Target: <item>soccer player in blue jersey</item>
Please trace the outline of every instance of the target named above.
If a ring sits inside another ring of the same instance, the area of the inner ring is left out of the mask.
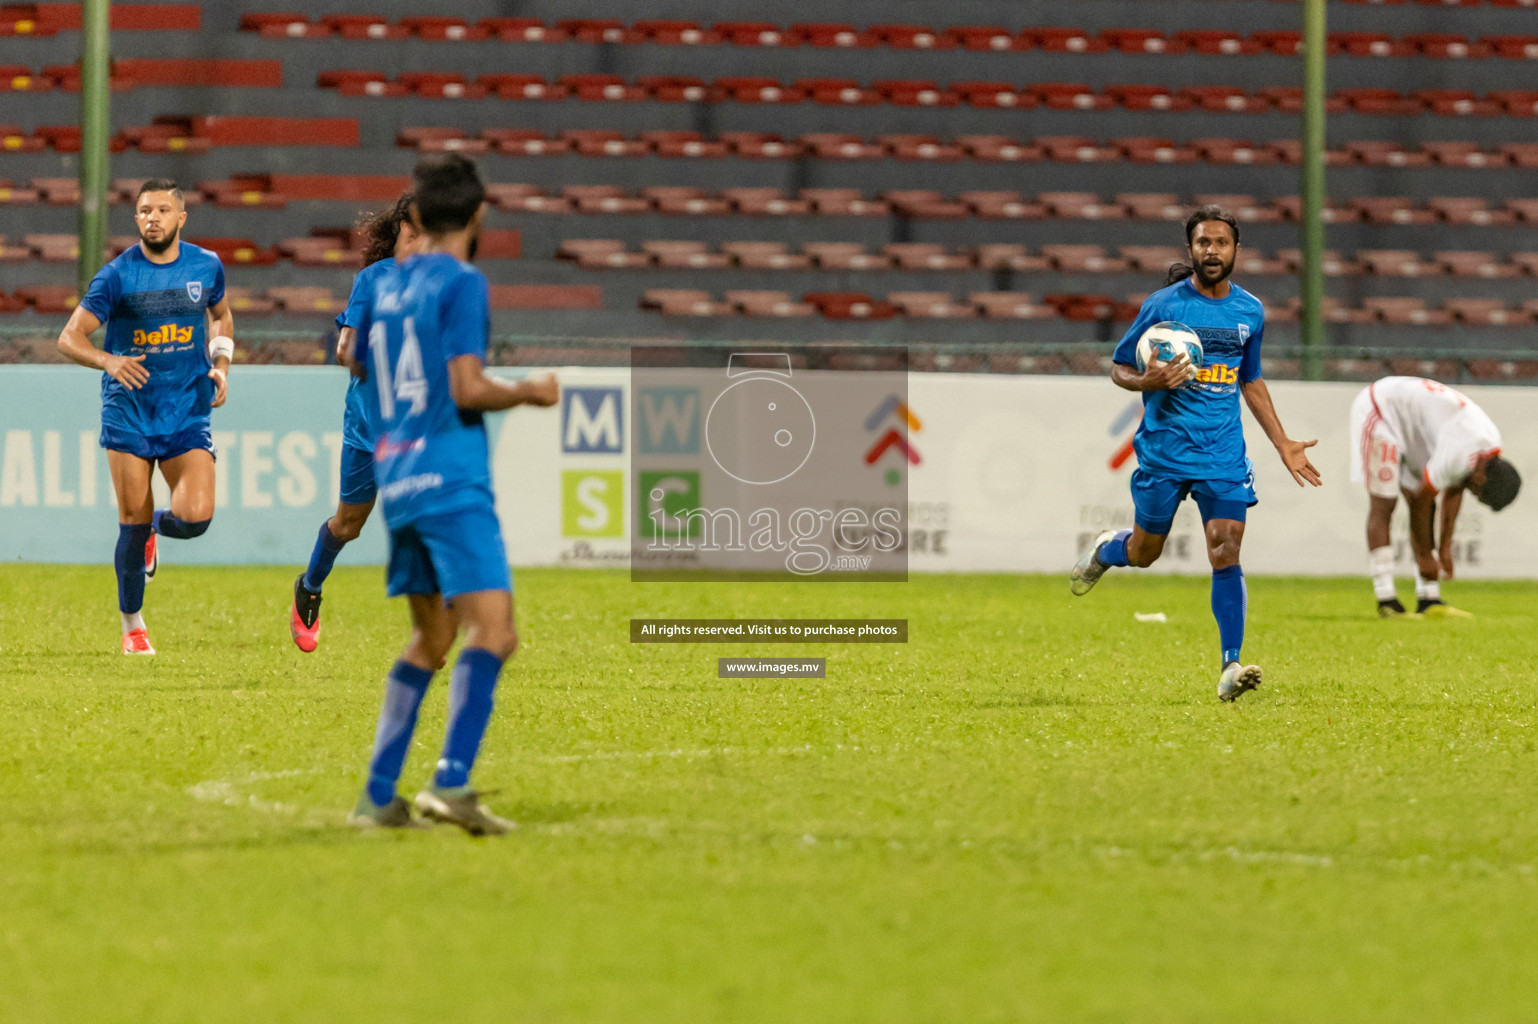
[[[424,694],[462,626],[466,641],[451,675],[447,735],[432,783],[415,797],[414,808],[425,819],[455,824],[473,835],[502,834],[513,826],[483,806],[468,781],[493,707],[493,696],[503,664],[517,648],[511,577],[495,509],[483,413],[526,404],[551,407],[559,398],[553,375],[506,384],[483,373],[489,326],[488,285],[469,263],[483,215],[485,190],[474,163],[457,154],[421,160],[414,169],[411,214],[422,236],[416,256],[381,273],[361,311],[353,360],[354,373],[366,373],[373,390],[375,476],[389,535],[388,594],[407,597],[413,626],[410,640],[388,676],[366,786],[348,820],[358,827],[410,827],[418,823],[396,789]]]
[[[1240,243],[1236,219],[1218,206],[1203,206],[1184,222],[1191,263],[1172,266],[1167,286],[1149,297],[1115,352],[1112,380],[1122,388],[1143,393],[1144,415],[1133,441],[1138,465],[1130,481],[1136,517],[1133,530],[1104,531],[1073,568],[1070,587],[1077,596],[1088,592],[1110,566],[1151,566],[1160,556],[1180,501],[1192,495],[1201,514],[1212,575],[1212,609],[1219,628],[1222,661],[1217,695],[1228,702],[1260,684],[1261,668],[1240,663],[1247,608],[1247,591],[1239,559],[1248,508],[1256,504],[1252,465],[1246,453],[1239,403],[1240,394],[1299,486],[1322,482],[1305,451],[1317,441],[1294,441],[1286,435],[1261,374],[1260,352],[1265,310],[1260,300],[1229,280]],[[1147,328],[1168,320],[1188,325],[1203,342],[1203,365],[1196,371],[1185,356],[1138,371],[1135,346]]]
[[[158,566],[158,536],[190,540],[206,532],[214,513],[215,475],[209,412],[225,403],[228,366],[234,350],[233,323],[222,265],[216,254],[178,238],[187,217],[181,189],[170,179],[150,179],[141,186],[134,207],[140,241],[99,270],[57,341],[61,353],[74,362],[103,372],[100,445],[106,449],[121,524],[115,555],[124,654],[154,655],[142,615],[144,587]],[[172,495],[169,509],[154,509],[150,478],[157,463]],[[107,328],[102,349],[92,346],[89,336],[105,323]]]
[[[323,584],[342,548],[360,535],[377,499],[373,463],[373,437],[365,409],[370,390],[359,376],[349,378],[343,422],[340,499],[335,514],[321,526],[307,569],[295,580],[290,617],[291,634],[298,648],[306,653],[315,651],[320,631],[319,616]],[[409,218],[410,193],[401,196],[392,208],[373,217],[366,223],[365,267],[355,276],[347,307],[336,319],[338,330],[337,359],[347,364],[365,302],[380,274],[413,252],[418,235]]]

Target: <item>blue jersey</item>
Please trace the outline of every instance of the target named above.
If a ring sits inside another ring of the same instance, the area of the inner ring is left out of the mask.
[[[343,444],[372,452],[374,437],[369,423],[371,390],[360,377],[350,377],[346,395],[343,428]],[[349,327],[357,330],[374,284],[382,273],[391,269],[394,260],[387,258],[364,267],[355,276],[346,309],[335,320],[338,329]]]
[[[1239,385],[1261,377],[1260,351],[1264,326],[1264,307],[1256,297],[1234,284],[1226,298],[1214,301],[1197,292],[1190,277],[1150,295],[1112,357],[1116,363],[1136,366],[1136,342],[1150,326],[1163,321],[1178,321],[1191,327],[1202,341],[1205,362],[1196,379],[1176,389],[1143,393],[1144,416],[1133,441],[1140,468],[1154,476],[1189,481],[1245,481],[1250,475],[1241,422]]]
[[[368,369],[375,443],[375,475],[387,524],[393,531],[423,518],[493,502],[487,437],[480,412],[460,411],[449,392],[448,362],[468,354],[484,361],[489,330],[488,285],[481,272],[445,253],[429,253],[392,266],[378,276],[358,324],[358,361]]]
[[[151,263],[137,243],[99,270],[79,304],[105,325],[104,351],[115,355],[146,356],[143,365],[150,377],[142,389],[130,390],[104,372],[101,389],[103,425],[120,432],[146,437],[171,435],[208,418],[216,386],[207,375],[212,365],[207,352],[206,310],[222,301],[226,293],[223,268],[216,254],[182,240],[177,259],[168,264]]]

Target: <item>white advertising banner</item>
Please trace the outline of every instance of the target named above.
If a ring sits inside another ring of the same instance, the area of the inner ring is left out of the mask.
[[[1067,572],[1082,545],[1102,529],[1131,525],[1130,439],[1140,416],[1141,399],[1101,378],[910,374],[905,404],[871,427],[861,443],[873,459],[849,471],[875,473],[906,487],[910,571]],[[687,434],[688,409],[681,402],[634,405],[628,368],[560,369],[565,394],[556,410],[521,409],[488,420],[503,533],[514,566],[627,566],[637,507],[631,477],[636,432],[645,432],[651,452]],[[208,536],[173,546],[177,562],[303,564],[319,526],[335,506],[344,374],[335,368],[241,368],[227,406],[214,414],[214,439],[219,451],[218,511]],[[7,560],[110,562],[116,533],[112,491],[95,437],[99,424],[98,376],[73,367],[0,367],[0,556]],[[1261,504],[1250,511],[1242,562],[1250,573],[1352,575],[1365,572],[1366,491],[1349,480],[1348,410],[1360,385],[1275,382],[1270,390],[1290,436],[1320,441],[1310,454],[1325,478],[1323,488],[1298,488],[1246,412],[1243,416]],[[1469,578],[1538,578],[1538,390],[1512,387],[1463,387],[1501,428],[1504,454],[1529,478],[1528,491],[1498,515],[1466,499],[1455,537],[1458,573]],[[1177,517],[1164,558],[1150,572],[1208,572],[1196,508],[1187,501]],[[385,554],[382,532],[373,522],[363,542],[348,547],[344,562],[379,563]],[[1411,571],[1402,507],[1393,533],[1403,572]],[[902,433],[903,444],[882,443],[894,429]]]

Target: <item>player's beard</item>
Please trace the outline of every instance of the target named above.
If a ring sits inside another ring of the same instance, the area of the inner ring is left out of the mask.
[[[1193,272],[1201,284],[1206,287],[1212,288],[1224,281],[1233,271],[1235,263],[1234,258],[1224,262],[1219,257],[1220,267],[1214,268],[1204,262],[1196,262],[1193,267]]]
[[[173,228],[158,241],[151,241],[141,230],[140,239],[142,244],[148,251],[156,255],[164,253],[171,245],[177,241],[179,234],[179,226]]]

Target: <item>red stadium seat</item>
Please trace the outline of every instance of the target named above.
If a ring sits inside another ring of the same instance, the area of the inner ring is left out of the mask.
[[[1514,309],[1507,307],[1504,300],[1496,298],[1449,298],[1444,304],[1444,308],[1457,322],[1472,326],[1525,326],[1531,323],[1533,317],[1526,310],[1519,308]]]
[[[1321,210],[1321,221],[1326,224],[1359,221],[1361,217],[1360,210],[1331,205],[1327,198]],[[1273,199],[1272,204],[1286,219],[1295,223],[1302,222],[1302,202],[1299,196],[1285,196]]]
[[[1505,278],[1517,276],[1523,271],[1520,265],[1503,261],[1493,253],[1481,251],[1442,250],[1434,253],[1435,258],[1452,277]]]
[[[1363,305],[1370,315],[1385,323],[1399,325],[1444,325],[1451,322],[1451,314],[1442,310],[1430,310],[1426,308],[1424,299],[1416,297],[1368,297],[1363,300]]]
[[[1052,109],[1085,111],[1110,109],[1116,105],[1116,100],[1112,95],[1096,93],[1092,87],[1082,83],[1047,82],[1030,84],[1026,89],[1044,105]]]
[[[1235,268],[1245,275],[1280,275],[1293,272],[1285,260],[1275,257],[1268,257],[1263,253],[1245,246],[1240,249]]]
[[[1462,225],[1489,226],[1493,225],[1506,226],[1515,223],[1516,217],[1511,210],[1491,210],[1485,199],[1456,197],[1432,197],[1427,200],[1427,207],[1448,223]]]
[[[23,243],[36,254],[37,258],[46,262],[70,262],[79,258],[79,252],[76,234],[67,234],[30,233],[24,236]]]
[[[1469,90],[1435,89],[1416,91],[1413,95],[1437,114],[1445,116],[1466,116],[1489,117],[1500,116],[1505,112],[1502,104],[1495,100],[1481,98]]]
[[[490,31],[486,26],[479,24],[471,24],[461,18],[440,16],[415,16],[402,18],[399,23],[421,39],[439,41],[481,41],[490,37]]]
[[[968,297],[977,307],[983,316],[992,319],[1054,319],[1059,315],[1056,307],[1036,303],[1027,292],[973,292]]]
[[[803,295],[804,300],[814,306],[823,317],[830,319],[850,320],[863,319],[889,319],[896,314],[896,308],[889,303],[875,300],[863,293],[847,292],[814,292]]]
[[[275,300],[265,295],[259,295],[251,288],[231,286],[226,289],[226,296],[233,312],[247,316],[265,316],[270,315],[277,309]]]
[[[947,33],[942,34],[929,27],[910,24],[876,24],[870,26],[868,31],[881,43],[894,49],[909,49],[926,50],[949,49],[956,45],[955,37]]]
[[[1526,117],[1538,115],[1538,91],[1528,90],[1493,90],[1488,95],[1489,99],[1501,104],[1505,109],[1508,115]]]
[[[888,217],[892,209],[886,201],[866,199],[858,189],[842,188],[807,188],[800,191],[800,197],[808,202],[819,216],[833,216]]]
[[[651,266],[655,261],[650,253],[629,251],[623,241],[615,239],[564,239],[556,251],[556,259],[570,262],[583,269],[633,269]]]
[[[37,190],[42,201],[50,205],[65,206],[78,206],[80,201],[79,180],[75,177],[67,178],[34,178],[31,182],[32,187]]]
[[[1023,143],[1008,136],[996,135],[966,135],[957,137],[956,142],[975,160],[983,162],[1010,162],[1023,163],[1040,161],[1044,155],[1042,147],[1033,143]]]
[[[208,139],[212,146],[310,146],[357,147],[360,141],[358,120],[353,118],[306,118],[213,116],[194,118],[193,125],[195,135]]]
[[[1426,167],[1431,163],[1431,157],[1428,153],[1407,151],[1397,142],[1371,140],[1345,143],[1345,149],[1355,161],[1370,167]]]
[[[710,252],[705,242],[676,240],[653,240],[642,243],[642,250],[654,258],[658,266],[672,268],[697,269],[724,269],[732,264],[731,255],[720,252]]]
[[[713,29],[734,45],[768,47],[773,48],[798,46],[802,40],[795,33],[782,30],[779,25],[769,22],[728,21],[716,23]]]
[[[972,263],[971,258],[964,254],[948,252],[943,245],[936,243],[889,243],[883,246],[881,252],[895,259],[897,267],[904,270],[963,271],[971,269]]]
[[[1423,260],[1419,254],[1412,250],[1359,249],[1356,254],[1369,273],[1380,276],[1401,277],[1423,277],[1440,276],[1444,270],[1441,264]]]
[[[487,17],[478,22],[490,35],[504,42],[554,43],[564,41],[567,37],[565,30],[555,26],[546,25],[538,19],[522,17]]]
[[[799,141],[786,141],[780,135],[771,133],[730,131],[720,133],[719,139],[732,152],[741,157],[752,159],[790,159],[801,155],[803,148]]]
[[[668,316],[720,317],[734,315],[736,311],[730,304],[714,300],[706,291],[683,289],[650,289],[644,292],[640,302],[641,308],[656,311]]]
[[[695,186],[653,186],[641,189],[642,196],[653,203],[659,213],[666,215],[712,216],[725,215],[730,212],[730,205],[725,199],[707,195]]]
[[[617,186],[601,185],[567,185],[562,188],[562,195],[572,201],[577,212],[592,214],[622,214],[631,215],[645,213],[651,209],[651,203],[644,199],[629,195]]]
[[[1300,55],[1302,37],[1300,32],[1292,30],[1263,30],[1251,33],[1250,39],[1258,47],[1276,55],[1291,57]],[[1327,44],[1327,56],[1331,49]]]
[[[712,29],[708,29],[693,21],[677,20],[644,20],[633,23],[633,29],[641,33],[648,42],[661,45],[719,45],[723,40],[722,34]]]
[[[1227,30],[1185,30],[1176,33],[1171,41],[1201,54],[1218,55],[1252,55],[1261,51],[1261,44],[1253,39],[1247,38],[1236,32]]]
[[[635,83],[655,99],[664,102],[693,102],[714,101],[721,95],[713,87],[707,86],[703,80],[694,76],[662,75],[640,76]]]
[[[1511,59],[1538,59],[1538,36],[1528,35],[1488,35],[1481,38],[1481,42],[1488,47],[1495,56]]]
[[[1365,32],[1337,32],[1329,34],[1330,42],[1346,55],[1361,57],[1406,57],[1415,55],[1415,46],[1385,34]]]
[[[640,138],[645,143],[659,156],[673,158],[699,158],[704,159],[725,157],[729,151],[725,142],[704,139],[699,132],[663,130],[642,132]]]
[[[962,26],[948,29],[947,33],[963,48],[975,51],[987,51],[1000,52],[1026,50],[1033,45],[1033,38],[1025,33],[1015,33],[1003,26]]]
[[[1041,247],[1042,255],[1048,259],[1060,273],[1118,273],[1127,271],[1130,267],[1126,260],[1108,255],[1103,247],[1098,245],[1075,245],[1049,244]]]
[[[627,82],[618,75],[606,74],[569,74],[560,76],[557,82],[567,88],[576,99],[587,101],[638,101],[646,98],[646,91],[638,85]]]
[[[403,26],[390,24],[384,17],[373,15],[358,15],[338,14],[322,16],[321,22],[334,30],[345,39],[386,39],[397,40],[409,38],[410,30]]]
[[[1173,193],[1119,193],[1114,198],[1115,203],[1125,208],[1132,219],[1138,220],[1182,222],[1191,210]]]
[[[1051,261],[1043,256],[1031,254],[1024,245],[1016,243],[987,243],[977,247],[975,257],[978,268],[986,270],[1007,270],[1032,273],[1046,272],[1052,269]]]
[[[1040,204],[1026,201],[1018,191],[1010,190],[992,191],[970,191],[959,194],[956,199],[968,207],[974,216],[981,219],[1034,220],[1046,217],[1046,208]]]
[[[934,81],[913,79],[896,79],[892,80],[879,80],[872,83],[871,88],[889,103],[898,106],[953,107],[961,103],[961,97],[953,90],[941,88]]]
[[[870,48],[879,44],[874,35],[851,24],[837,23],[799,23],[791,26],[791,32],[805,41],[808,45],[824,48]]]
[[[1085,163],[1116,162],[1122,159],[1121,151],[1109,146],[1104,146],[1094,139],[1082,136],[1043,136],[1036,139],[1036,143],[1041,146],[1047,158],[1055,162]]]
[[[803,216],[813,212],[813,203],[810,197],[788,198],[779,189],[764,187],[737,187],[723,189],[721,195],[738,213],[753,216]]]
[[[645,34],[614,19],[565,19],[557,23],[557,27],[564,31],[568,37],[587,43],[633,44],[645,41]]]
[[[788,293],[781,291],[751,290],[730,290],[725,293],[726,302],[746,316],[789,317],[804,317],[816,315],[817,308],[810,303],[795,301]]]
[[[1513,165],[1526,169],[1533,169],[1538,168],[1538,143],[1507,143],[1499,146],[1499,152],[1506,156]]]
[[[1103,203],[1097,194],[1085,192],[1043,192],[1038,197],[1051,216],[1066,219],[1105,220],[1117,220],[1126,218],[1126,210],[1119,205]]]
[[[570,144],[572,150],[581,156],[636,157],[647,155],[649,148],[643,141],[631,139],[617,131],[598,129],[569,129],[561,133],[561,138]]]
[[[911,318],[954,319],[974,318],[977,314],[976,305],[958,303],[950,293],[926,291],[902,291],[889,293],[887,298],[903,316]]]
[[[1353,260],[1345,260],[1337,250],[1324,250],[1321,256],[1321,264],[1324,275],[1329,277],[1350,276],[1359,276],[1363,271],[1362,266]],[[1291,272],[1297,272],[1302,266],[1301,250],[1296,249],[1284,249],[1277,252],[1276,257],[1285,263]]]
[[[541,75],[517,73],[497,73],[478,76],[477,83],[486,88],[498,98],[506,100],[543,100],[550,101],[563,99],[570,95],[570,90],[563,84],[547,82]]]
[[[45,137],[38,135],[26,135],[23,129],[13,125],[0,125],[0,151],[11,153],[30,153],[39,152],[48,147],[48,142]]]
[[[1275,205],[1262,204],[1253,196],[1245,194],[1199,193],[1192,197],[1196,205],[1216,205],[1224,207],[1242,223],[1278,223],[1284,219],[1284,211]]]
[[[1143,164],[1187,164],[1197,162],[1200,158],[1198,151],[1193,148],[1178,145],[1171,139],[1159,137],[1131,137],[1111,140],[1111,147],[1121,150],[1129,162]]]
[[[541,132],[529,130],[507,129],[486,129],[482,135],[491,142],[499,153],[518,156],[540,156],[557,155],[569,152],[571,147],[568,140],[546,138]]]
[[[69,314],[78,302],[78,296],[74,287],[66,285],[35,285],[18,287],[15,291],[13,298],[22,302],[40,314]]]
[[[836,160],[868,160],[881,158],[884,154],[881,146],[870,142],[857,135],[841,133],[812,133],[801,137],[800,143],[821,159]]]
[[[954,162],[962,159],[963,151],[958,144],[943,142],[935,135],[881,135],[878,140],[883,149],[897,159],[911,161]]]
[[[1039,27],[1028,30],[1034,44],[1045,51],[1082,54],[1104,52],[1109,49],[1109,42],[1078,28]]]
[[[811,265],[811,257],[803,253],[789,253],[787,244],[783,242],[753,241],[722,242],[721,249],[732,257],[740,267],[751,269],[808,269]]]
[[[1177,94],[1165,85],[1129,84],[1107,86],[1105,92],[1113,101],[1130,110],[1186,111],[1192,108],[1194,104],[1190,96]]]
[[[1424,105],[1420,100],[1403,96],[1394,90],[1381,88],[1353,88],[1339,90],[1335,95],[1348,103],[1352,109],[1360,113],[1376,115],[1412,115],[1422,112]]]
[[[1261,166],[1275,163],[1280,159],[1275,150],[1265,146],[1255,146],[1250,140],[1221,137],[1206,137],[1189,140],[1188,145],[1197,151],[1205,162],[1221,165],[1250,165]]]
[[[894,212],[910,218],[927,220],[964,219],[970,217],[970,211],[964,203],[944,197],[939,191],[924,189],[888,190],[883,196]]]
[[[816,103],[828,105],[876,105],[882,102],[883,97],[873,89],[864,87],[854,80],[845,78],[811,78],[797,80],[792,88]]]
[[[1256,95],[1264,98],[1273,104],[1277,110],[1287,113],[1301,113],[1303,109],[1303,94],[1301,88],[1292,86],[1271,86],[1258,89]],[[1324,105],[1327,114],[1344,114],[1352,108],[1349,99],[1338,94],[1326,96]]]
[[[1482,42],[1471,42],[1462,35],[1447,33],[1417,33],[1403,37],[1402,42],[1414,47],[1426,57],[1459,59],[1470,58],[1482,58],[1490,55],[1490,48]]]
[[[205,237],[187,239],[192,243],[213,251],[223,262],[259,266],[271,265],[278,262],[278,254],[274,249],[261,247],[252,239],[240,237]]]
[[[1268,97],[1261,95],[1252,95],[1242,88],[1231,86],[1192,86],[1181,89],[1180,93],[1189,97],[1197,107],[1209,111],[1239,113],[1263,113],[1273,108],[1273,101]]]
[[[895,262],[889,255],[869,253],[863,243],[853,242],[808,242],[803,245],[803,252],[809,256],[817,267],[826,270],[863,270],[890,269]]]
[[[1165,34],[1155,29],[1128,29],[1108,29],[1101,32],[1100,37],[1109,47],[1125,53],[1180,53],[1186,46],[1176,39],[1166,38]]]
[[[1521,272],[1533,277],[1538,277],[1538,252],[1513,252],[1509,258],[1512,264],[1518,267]]]
[[[761,76],[729,76],[715,79],[713,85],[734,102],[778,104],[801,102],[806,96],[800,87],[785,85],[773,78]]]
[[[1434,212],[1416,206],[1413,200],[1405,197],[1357,197],[1351,201],[1351,207],[1360,212],[1362,218],[1369,223],[1383,224],[1420,225],[1435,223],[1438,219]]]
[[[489,288],[491,309],[597,309],[603,306],[601,287],[593,285],[518,285],[492,284]]]
[[[1442,166],[1476,168],[1497,167],[1508,166],[1511,162],[1511,157],[1507,152],[1485,150],[1480,143],[1470,142],[1424,142],[1421,149],[1428,154],[1434,162]]]
[[[1173,246],[1121,246],[1119,255],[1132,268],[1144,273],[1164,274],[1173,263],[1189,260],[1187,253]]]

